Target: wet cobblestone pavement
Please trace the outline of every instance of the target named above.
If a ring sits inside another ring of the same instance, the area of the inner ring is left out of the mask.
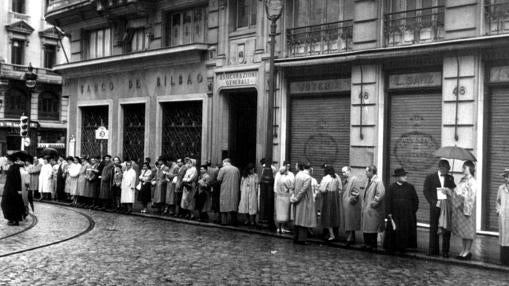
[[[74,239],[58,244],[0,258],[0,285],[263,285],[268,284],[321,285],[509,285],[509,274],[504,272],[483,270],[460,266],[334,248],[318,245],[303,246],[293,245],[291,241],[272,237],[213,228],[209,228],[147,218],[84,210],[79,211],[90,216],[95,220],[95,227],[89,232]],[[4,254],[9,251],[46,243],[75,235],[88,227],[89,222],[86,217],[70,209],[52,205],[36,204],[37,225],[11,239],[0,240],[0,251]],[[2,220],[0,231],[6,229]]]

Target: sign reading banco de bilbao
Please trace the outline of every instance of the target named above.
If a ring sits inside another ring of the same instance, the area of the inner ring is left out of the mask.
[[[258,70],[250,71],[229,72],[217,73],[216,79],[217,87],[230,87],[245,86],[249,86],[256,85],[258,78]]]
[[[430,87],[440,87],[442,83],[442,72],[424,72],[422,73],[396,74],[389,75],[389,89],[415,88]]]
[[[289,87],[290,91],[290,94],[306,94],[313,93],[336,92],[341,92],[350,91],[351,87],[351,78],[343,78],[341,79],[314,80],[310,81],[297,81],[291,82]]]

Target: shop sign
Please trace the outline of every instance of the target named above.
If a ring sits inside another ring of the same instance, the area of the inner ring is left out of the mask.
[[[509,66],[499,66],[495,67],[492,67],[490,71],[490,82],[509,82]]]
[[[350,91],[351,87],[351,81],[348,77],[344,79],[332,79],[324,80],[302,81],[296,81],[290,83],[290,93],[293,94],[324,93],[325,92],[339,92]]]
[[[217,83],[218,87],[230,87],[245,86],[249,86],[256,85],[258,77],[258,71],[242,71],[240,72],[226,72],[217,74]]]
[[[398,74],[390,75],[389,80],[389,89],[413,88],[432,87],[437,87],[441,86],[442,82],[442,76],[441,72],[426,72],[424,73]]]
[[[6,127],[19,128],[20,124],[19,121],[0,121],[0,127]],[[38,128],[38,123],[36,122],[30,122],[30,128]]]
[[[109,130],[104,127],[105,126],[101,126],[95,130],[95,133],[96,139],[100,140],[104,140],[108,139],[109,132],[107,131]]]
[[[48,148],[61,149],[65,149],[65,143],[38,143],[37,146],[37,148]]]
[[[437,159],[433,154],[439,147],[437,141],[429,134],[416,131],[403,134],[397,139],[394,151],[395,156],[399,164],[405,169],[413,171],[421,171],[429,169],[436,161]]]

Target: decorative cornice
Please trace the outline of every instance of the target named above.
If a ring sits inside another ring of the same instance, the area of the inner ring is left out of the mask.
[[[25,35],[29,35],[32,34],[35,29],[29,25],[29,24],[22,20],[17,22],[16,22],[9,25],[6,25],[6,30],[11,32]]]

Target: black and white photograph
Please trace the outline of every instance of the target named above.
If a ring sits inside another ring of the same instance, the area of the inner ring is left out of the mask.
[[[72,285],[509,285],[509,0],[0,0],[0,285],[26,286]]]

